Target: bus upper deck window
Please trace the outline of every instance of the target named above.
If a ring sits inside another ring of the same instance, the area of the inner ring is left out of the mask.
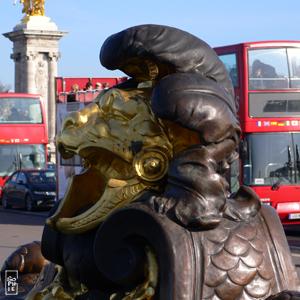
[[[258,89],[258,90],[265,89],[280,89],[289,87],[288,70],[288,63],[286,49],[284,48],[268,49],[249,50],[249,54],[248,61],[249,68],[248,72],[249,76],[249,88],[253,90]]]
[[[238,75],[237,62],[236,53],[231,53],[229,54],[225,54],[219,55],[220,60],[222,61],[226,69],[234,87],[238,87],[239,83],[238,82]]]

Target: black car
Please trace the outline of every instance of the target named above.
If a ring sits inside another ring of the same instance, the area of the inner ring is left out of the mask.
[[[2,195],[2,205],[4,209],[12,207],[17,208],[24,208],[29,211],[31,211],[39,207],[42,208],[49,208],[53,206],[55,202],[56,198],[56,178],[54,170],[21,170],[14,172],[6,182],[3,188]]]

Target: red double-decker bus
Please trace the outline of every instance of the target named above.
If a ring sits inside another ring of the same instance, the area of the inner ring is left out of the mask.
[[[300,224],[300,88],[300,41],[262,41],[260,42],[244,43],[215,48],[215,50],[226,67],[234,85],[236,99],[239,106],[238,111],[243,135],[240,147],[240,162],[232,167],[231,183],[233,191],[237,188],[238,184],[244,184],[252,187],[264,203],[271,205],[276,209],[284,225]],[[238,178],[233,174],[239,174]]]
[[[0,93],[0,198],[3,184],[9,175],[17,169],[38,169],[46,167],[48,137],[44,103],[39,95],[15,93]]]

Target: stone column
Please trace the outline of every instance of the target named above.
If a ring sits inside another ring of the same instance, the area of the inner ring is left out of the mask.
[[[35,60],[37,56],[37,53],[31,51],[27,53],[25,57],[26,57],[25,70],[24,70],[27,75],[26,85],[26,92],[29,93],[34,94],[38,93],[34,78],[35,78],[35,68],[36,70],[35,64]]]
[[[20,92],[22,89],[21,85],[20,87],[21,81],[18,77],[21,73],[20,69],[22,65],[21,62],[21,60],[22,58],[20,53],[14,53],[12,54],[11,55],[11,59],[13,59],[15,63],[15,71],[14,75],[15,79],[15,92]],[[17,83],[19,84],[16,84]]]
[[[49,71],[48,82],[49,89],[48,90],[48,122],[49,126],[48,130],[49,134],[49,144],[51,153],[55,153],[55,142],[56,114],[55,101],[56,103],[55,94],[55,78],[58,75],[57,62],[60,56],[61,55],[57,52],[50,52],[48,58],[48,67]]]

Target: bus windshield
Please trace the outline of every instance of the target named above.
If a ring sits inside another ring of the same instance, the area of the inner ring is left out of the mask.
[[[274,48],[250,50],[248,52],[248,66],[249,86],[249,90],[279,89],[296,88],[300,88],[300,48],[291,48],[286,47],[282,48]]]
[[[36,98],[23,98],[0,98],[0,124],[12,124],[19,123],[17,124],[23,123],[38,124],[42,123],[42,114],[41,109],[40,100]]]
[[[21,145],[11,144],[9,145],[0,145],[0,155],[1,159],[0,164],[0,176],[7,176],[11,174],[16,170],[21,169],[36,169],[45,168],[45,147],[42,145]]]
[[[285,185],[300,184],[300,160],[299,156],[300,146],[300,133],[295,133],[285,132],[283,133],[264,133],[248,134],[244,141],[245,144],[243,156],[243,165],[244,183],[248,185],[273,185],[279,182]]]

